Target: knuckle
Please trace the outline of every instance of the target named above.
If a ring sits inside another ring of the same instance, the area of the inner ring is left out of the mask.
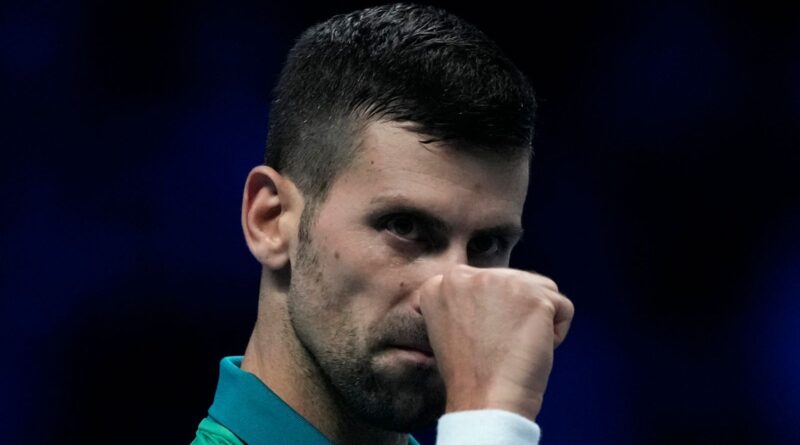
[[[574,314],[575,312],[575,306],[573,302],[569,299],[565,297],[564,298],[564,302],[565,310],[571,319]]]
[[[426,280],[421,287],[423,294],[432,293],[436,293],[440,286],[443,280],[443,275],[436,275]]]
[[[556,292],[560,292],[557,283],[551,278],[533,271],[528,271],[529,274],[533,275],[533,280],[541,286],[552,289]]]
[[[541,294],[536,293],[528,296],[525,300],[527,304],[528,308],[531,313],[543,313],[549,317],[555,317],[557,310],[557,305],[553,300]]]
[[[555,304],[552,300],[545,298],[540,298],[538,302],[538,306],[541,310],[545,311],[548,315],[555,316],[557,309]]]
[[[457,264],[451,268],[451,271],[459,273],[467,273],[471,272],[475,270],[476,269],[466,264]]]
[[[554,290],[555,292],[559,292],[559,289],[557,283],[553,280],[549,278],[545,277],[545,286],[550,288]]]
[[[477,269],[471,276],[470,278],[473,285],[481,286],[485,286],[491,283],[495,277],[491,270],[483,269]]]
[[[476,269],[470,267],[466,265],[456,265],[449,269],[443,276],[443,280],[449,284],[453,284],[462,282],[467,279],[475,275]]]

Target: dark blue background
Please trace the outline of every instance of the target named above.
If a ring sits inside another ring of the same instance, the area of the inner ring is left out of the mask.
[[[560,349],[541,417],[545,444],[800,444],[800,7],[767,2],[683,1],[537,2],[526,10],[509,2],[483,2],[472,7],[456,1],[440,3],[493,36],[530,77],[541,102],[524,242],[515,254],[515,265],[553,276],[578,309],[569,339]],[[247,172],[262,159],[271,87],[293,38],[313,22],[369,4],[360,2],[315,3],[299,0],[280,5],[265,2],[13,2],[0,5],[0,68],[2,115],[0,178],[0,336],[3,356],[0,416],[3,443],[188,443],[211,401],[220,357],[242,353],[255,319],[259,268],[246,249],[239,223],[241,189]]]

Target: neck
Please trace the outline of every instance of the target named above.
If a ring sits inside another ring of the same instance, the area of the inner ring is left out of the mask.
[[[307,420],[334,444],[408,444],[408,435],[379,429],[357,418],[348,410],[323,378],[317,365],[297,338],[290,324],[286,302],[287,294],[264,291],[262,282],[262,294],[259,300],[259,312],[257,321],[246,350],[241,368],[255,375],[287,404]]]

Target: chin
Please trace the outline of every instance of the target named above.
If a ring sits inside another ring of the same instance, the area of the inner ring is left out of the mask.
[[[403,395],[397,395],[379,409],[368,414],[364,419],[369,423],[383,430],[404,433],[408,433],[422,429],[434,423],[444,412],[444,402],[436,400],[427,400],[423,397]]]
[[[399,369],[395,367],[387,373],[376,373],[369,388],[365,388],[365,394],[361,404],[361,414],[367,422],[385,430],[406,433],[421,429],[433,423],[444,413],[446,397],[442,380],[435,368],[410,366],[406,365]]]

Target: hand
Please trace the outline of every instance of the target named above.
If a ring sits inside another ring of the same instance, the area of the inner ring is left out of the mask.
[[[519,270],[495,268],[491,269],[456,266],[446,273],[428,279],[418,290],[420,309],[426,325],[430,343],[447,391],[447,412],[493,408],[515,412],[534,421],[540,410],[553,361],[553,350],[565,339],[574,313],[574,307],[568,299],[559,293],[556,284],[547,277]]]

